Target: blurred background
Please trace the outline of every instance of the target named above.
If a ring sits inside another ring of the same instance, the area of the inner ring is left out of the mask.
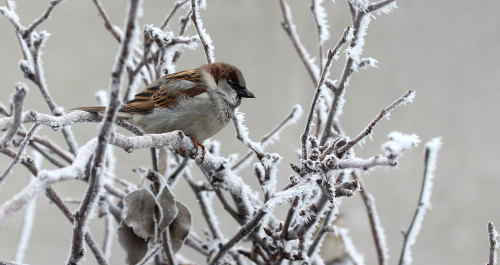
[[[392,111],[391,119],[381,121],[374,131],[372,139],[355,148],[358,157],[377,155],[389,132],[415,133],[421,137],[422,145],[401,157],[398,168],[379,168],[363,175],[367,190],[374,194],[390,250],[390,265],[398,261],[403,238],[400,231],[408,227],[417,204],[423,172],[423,145],[432,138],[440,135],[443,139],[432,197],[432,209],[427,212],[420,235],[413,249],[414,264],[485,264],[489,249],[486,225],[490,219],[500,227],[499,199],[500,183],[499,104],[500,62],[500,2],[491,0],[475,1],[422,1],[397,1],[398,8],[388,15],[377,16],[369,26],[363,56],[378,59],[378,67],[354,73],[346,92],[346,103],[340,120],[347,134],[353,136],[359,133],[380,111],[409,89],[417,91],[415,102]],[[245,114],[251,138],[257,140],[276,125],[298,103],[307,111],[315,88],[281,25],[282,19],[277,0],[222,0],[208,2],[208,7],[200,13],[205,26],[213,40],[216,60],[235,64],[244,72],[248,86],[256,95],[256,100],[245,100],[240,108]],[[119,45],[104,27],[92,1],[64,1],[56,7],[51,18],[38,27],[51,33],[44,49],[43,60],[47,82],[54,100],[67,110],[74,107],[96,105],[94,92],[109,89],[111,68]],[[42,193],[38,199],[32,240],[27,250],[25,262],[31,264],[63,264],[69,252],[72,227],[55,206],[49,204]],[[24,79],[17,65],[22,56],[11,25],[5,17],[0,17],[0,102],[8,106],[10,96],[17,82],[26,82],[30,88],[25,107],[45,113],[50,112],[37,87]],[[343,224],[349,228],[355,245],[364,256],[367,264],[376,264],[376,257],[367,217],[360,195],[342,200]],[[283,155],[279,187],[284,186],[292,172],[287,165],[298,160],[295,154],[304,123],[303,119],[283,132],[280,141],[267,149]],[[290,1],[294,22],[303,42],[311,54],[317,58],[316,29],[310,9],[310,1]],[[346,1],[325,1],[331,36],[325,47],[333,48],[344,28],[351,23]],[[149,150],[128,154],[116,148],[118,159],[118,176],[138,184],[140,178],[131,169],[150,165]],[[0,231],[0,259],[11,260],[17,243],[23,213],[19,211]],[[173,1],[147,0],[144,5],[141,27],[146,24],[160,25],[173,5]],[[0,189],[0,204],[18,192],[28,181],[28,172],[18,165]],[[46,11],[48,1],[16,1],[21,24],[26,25]],[[214,138],[222,142],[221,151],[224,156],[247,150],[234,136],[234,127],[230,125]],[[184,52],[176,68],[182,70],[198,67],[206,62],[201,46],[197,50]],[[126,8],[125,0],[102,0],[113,23],[122,27]],[[81,198],[86,186],[81,182],[58,183],[54,187],[62,197]],[[189,205],[196,219],[200,212],[193,195],[182,179],[173,191],[179,199]],[[78,124],[73,126],[78,142],[82,145],[96,134],[98,124]],[[219,219],[228,238],[236,230],[236,224],[221,210]],[[124,264],[124,253],[115,241],[111,264]],[[95,218],[92,222],[92,233],[101,242],[104,221]],[[338,79],[346,57],[342,55],[333,65],[331,79]],[[246,182],[255,185],[253,169],[251,165],[240,173]],[[40,133],[63,143],[61,134],[44,127]],[[167,30],[178,31],[178,15],[186,13],[182,9]],[[10,159],[0,156],[0,168],[5,168]],[[83,264],[95,264],[95,258],[89,254]],[[201,231],[205,223],[195,222],[196,230]],[[285,211],[283,207],[277,210],[278,215]],[[191,27],[187,35],[196,34]]]

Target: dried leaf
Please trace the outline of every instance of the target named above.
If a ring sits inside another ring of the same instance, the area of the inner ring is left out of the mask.
[[[154,235],[154,212],[156,204],[154,196],[149,190],[144,189],[140,189],[132,192],[127,195],[123,200],[124,204],[124,221],[127,225],[133,229],[136,235],[141,237],[146,240]]]
[[[174,253],[178,252],[181,248],[185,239],[189,233],[192,227],[192,223],[190,210],[183,204],[178,201],[176,203],[178,210],[178,214],[174,221],[170,224],[169,229],[171,242],[172,246],[171,246]]]
[[[160,220],[159,225],[159,230],[161,233],[165,229],[171,224],[178,214],[178,209],[176,205],[176,202],[173,195],[168,186],[164,186],[159,194],[156,199],[161,215],[156,219]]]
[[[118,240],[121,246],[127,253],[127,264],[136,264],[146,255],[148,248],[148,243],[142,238],[136,235],[133,229],[125,224],[124,222],[121,222],[117,232],[118,236]]]

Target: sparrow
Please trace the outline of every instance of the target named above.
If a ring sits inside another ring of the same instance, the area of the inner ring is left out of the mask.
[[[243,75],[239,69],[232,65],[225,63],[218,62],[207,64],[195,69],[170,74],[160,78],[149,85],[141,92],[135,95],[133,99],[125,103],[116,116],[130,122],[142,129],[146,133],[162,133],[180,130],[193,139],[200,143],[218,133],[233,118],[235,110],[241,103],[241,98],[255,98],[254,94],[247,89]],[[72,109],[90,112],[103,112],[106,107],[80,107]]]

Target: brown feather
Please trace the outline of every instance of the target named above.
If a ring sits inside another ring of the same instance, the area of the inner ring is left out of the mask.
[[[184,80],[193,82],[195,84],[199,83],[201,77],[199,69],[195,69],[167,75],[154,82],[148,87],[141,92],[135,95],[133,99],[126,103],[119,112],[134,113],[141,113],[145,114],[151,112],[155,108],[167,108],[177,103],[180,98],[187,97],[187,98],[196,96],[206,91],[204,87],[200,86],[196,86],[188,89],[173,89],[169,86],[169,82],[175,82],[179,80]]]

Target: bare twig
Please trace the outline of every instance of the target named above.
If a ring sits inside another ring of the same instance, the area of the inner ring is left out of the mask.
[[[489,245],[490,243],[489,260],[490,261],[486,264],[489,265],[496,265],[497,263],[497,249],[499,246],[499,244],[497,240],[498,234],[493,223],[490,221],[491,222],[488,222]]]
[[[434,171],[436,166],[437,153],[441,144],[440,138],[434,138],[426,144],[425,157],[425,166],[423,180],[418,205],[408,230],[404,234],[404,240],[400,258],[399,261],[399,265],[405,265],[410,264],[412,260],[411,251],[411,247],[415,242],[418,235],[426,212],[430,205],[430,199],[434,175]]]
[[[207,33],[203,27],[203,24],[200,17],[199,10],[199,5],[197,0],[191,0],[192,6],[191,20],[192,20],[195,27],[198,33],[201,42],[205,52],[207,63],[213,63],[215,60],[214,55],[214,51],[213,53],[214,48],[212,44],[212,40],[208,33]]]
[[[0,140],[0,149],[7,148],[10,144],[13,138],[19,129],[22,123],[22,111],[24,99],[26,95],[27,91],[27,87],[22,83],[16,84],[15,92],[12,97],[11,102],[12,110],[13,108],[12,115],[12,123],[4,134]]]

